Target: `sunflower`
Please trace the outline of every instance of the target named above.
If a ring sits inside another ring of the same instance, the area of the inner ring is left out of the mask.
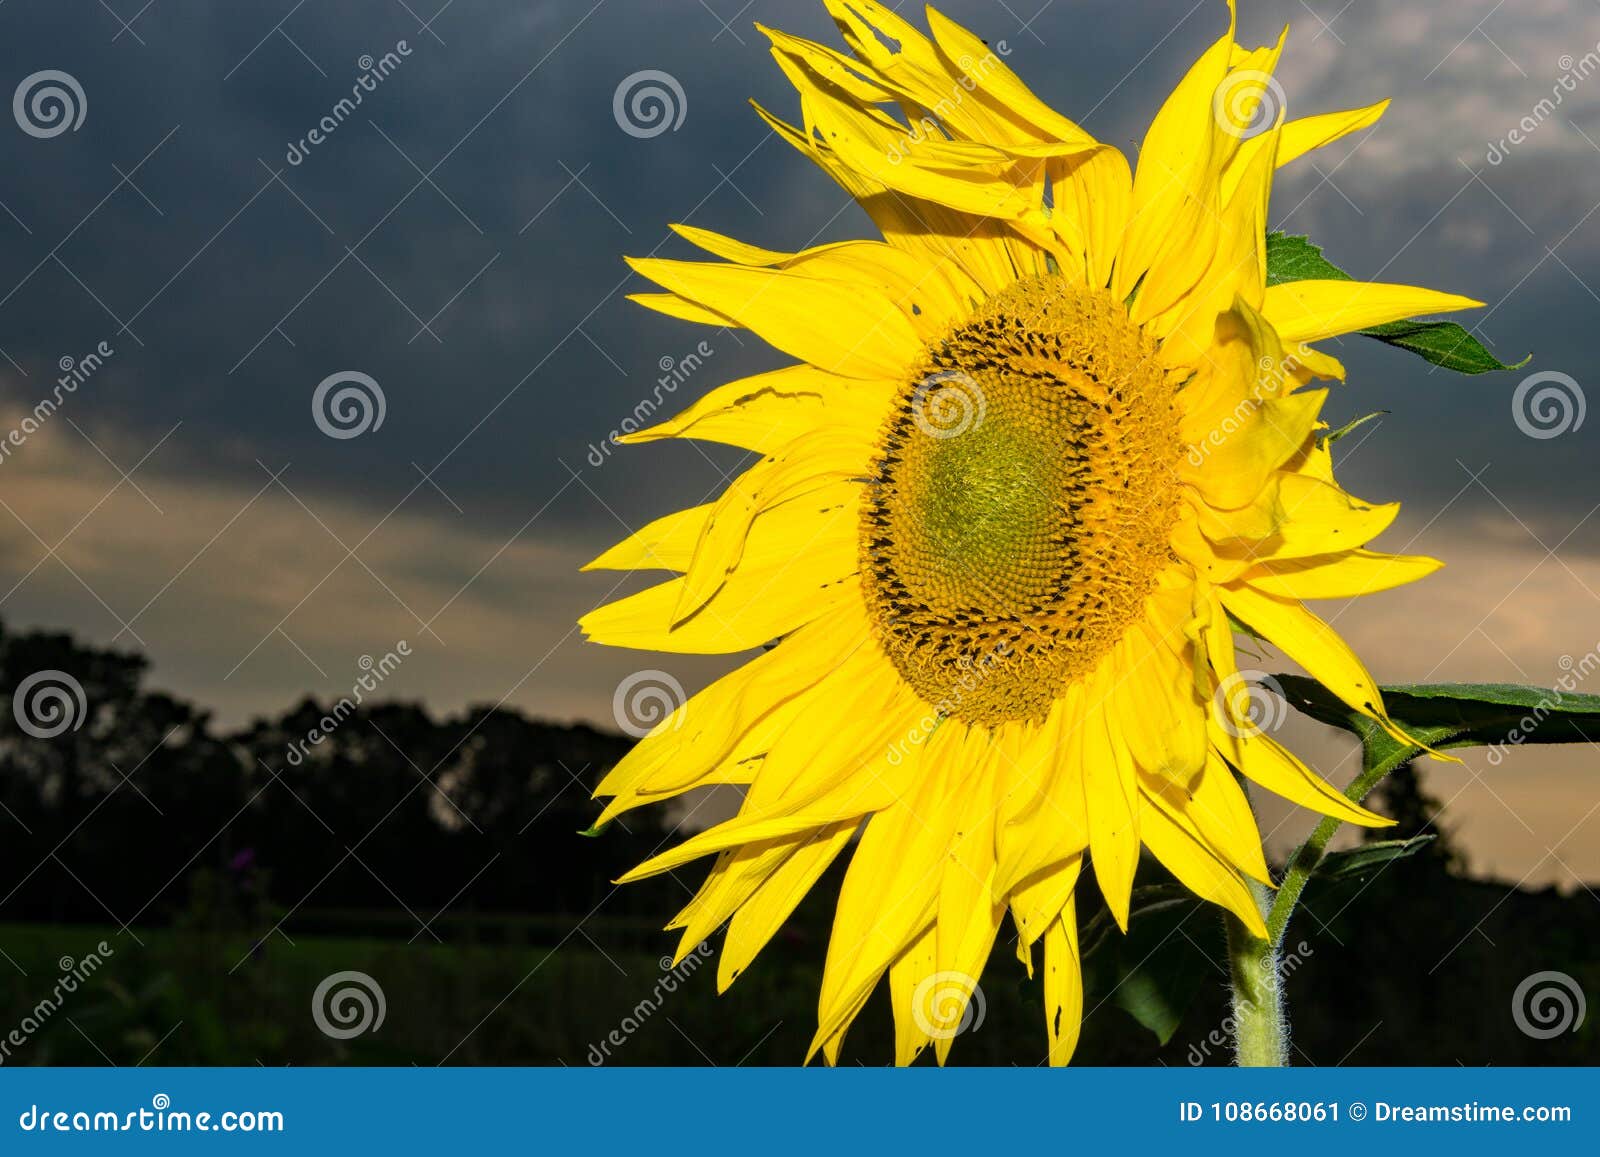
[[[796,364],[716,388],[678,417],[624,440],[708,439],[762,455],[717,500],[651,522],[589,566],[673,571],[679,576],[591,612],[581,626],[598,643],[677,653],[740,653],[776,643],[665,717],[599,785],[603,821],[704,785],[743,785],[740,813],[638,866],[624,882],[716,855],[704,884],[675,921],[685,954],[726,923],[718,987],[740,975],[834,859],[850,849],[822,979],[814,1053],[836,1063],[847,1029],[887,973],[900,1064],[932,1044],[942,1063],[1009,911],[1021,964],[1031,977],[1041,941],[1047,1058],[1064,1064],[1079,1037],[1082,997],[1075,891],[1086,862],[1112,916],[1125,928],[1142,848],[1192,891],[1266,936],[1253,882],[1272,883],[1241,777],[1310,809],[1362,825],[1382,825],[1255,725],[1235,656],[1236,629],[1268,641],[1354,708],[1393,732],[1374,679],[1338,635],[1301,600],[1362,595],[1421,578],[1438,562],[1365,550],[1398,510],[1357,500],[1336,483],[1319,413],[1341,363],[1306,344],[1391,321],[1480,304],[1433,290],[1350,280],[1267,281],[1265,221],[1275,169],[1376,121],[1386,104],[1286,121],[1273,71],[1284,44],[1245,50],[1229,32],[1204,52],[1157,113],[1132,172],[1126,158],[1041,102],[984,41],[930,9],[931,38],[872,0],[825,0],[853,55],[762,27],[778,64],[800,93],[801,127],[758,113],[862,205],[884,237],[777,253],[684,225],[676,231],[717,261],[632,260],[632,269],[664,289],[633,300],[687,322],[749,329]]]

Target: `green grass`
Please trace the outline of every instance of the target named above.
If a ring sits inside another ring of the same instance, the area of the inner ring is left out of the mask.
[[[828,916],[825,896],[797,915],[726,995],[716,995],[714,955],[665,992],[661,959],[677,939],[632,920],[464,918],[440,926],[446,945],[386,918],[317,912],[253,949],[253,937],[200,904],[176,928],[136,929],[142,945],[108,927],[0,923],[0,1040],[6,1064],[301,1065],[567,1064],[790,1065],[802,1062],[814,1027]],[[1566,971],[1592,997],[1600,983],[1600,912],[1589,893],[1523,892],[1412,867],[1368,880],[1333,884],[1312,896],[1312,910],[1330,921],[1326,929],[1307,917],[1291,929],[1290,943],[1307,942],[1288,989],[1298,1064],[1600,1064],[1600,1017],[1552,1040],[1529,1037],[1514,1024],[1510,998],[1523,978],[1542,970]],[[1171,963],[1192,980],[1180,1025],[1164,1047],[1118,1006],[1130,992],[1113,986],[1118,951],[1146,955],[1139,931],[1125,943],[1119,935],[1089,962],[1085,1026],[1077,1060],[1083,1064],[1229,1063],[1228,1049],[1201,1045],[1226,1016],[1224,977],[1196,946],[1217,930],[1215,913],[1206,910],[1167,945],[1183,950]],[[1045,1050],[1039,983],[1026,980],[1004,932],[982,980],[984,1020],[954,1043],[956,1064],[1038,1064]],[[312,994],[326,977],[347,970],[368,973],[385,993],[386,1015],[379,1029],[340,1041],[321,1032],[312,1013]],[[18,1047],[4,1039],[57,985],[63,955],[80,961],[103,938],[114,950],[102,967]],[[892,1057],[892,1020],[881,987],[849,1034],[845,1063],[884,1064]],[[331,926],[388,935],[325,935],[301,930]]]
[[[56,986],[61,955],[80,958],[104,938],[114,950],[102,968],[55,1012],[25,1046],[13,1049],[9,1063],[98,1063],[215,1064],[284,1064],[525,1063],[585,1064],[589,1044],[597,1042],[656,986],[660,957],[636,951],[601,953],[577,936],[561,947],[479,946],[320,936],[274,936],[257,948],[249,936],[166,930],[137,930],[143,946],[109,928],[8,925],[0,927],[0,945],[18,967],[1,962],[0,1005],[13,1027]],[[355,970],[372,976],[385,995],[382,1027],[347,1040],[331,1039],[320,1030],[312,1014],[312,996],[325,976]],[[614,1054],[630,1063],[661,1063],[663,1032],[676,1036],[663,1018],[674,1011],[670,1003]],[[704,964],[674,996],[693,1004],[708,1000],[713,968]]]
[[[253,952],[250,936],[168,929],[136,929],[143,946],[113,928],[0,924],[0,946],[17,967],[0,960],[0,1037],[55,987],[62,955],[79,959],[105,938],[113,950],[103,967],[6,1060],[9,1064],[300,1065],[339,1064],[690,1064],[798,1064],[811,1040],[820,972],[821,945],[781,941],[725,996],[715,994],[715,956],[703,958],[666,989],[660,952],[601,949],[576,932],[563,945],[445,944],[332,936],[275,935]],[[987,981],[986,1027],[960,1042],[968,1062],[1026,1057],[1043,1037],[1037,1002],[1008,960],[1004,980]],[[384,990],[385,1015],[381,1028],[346,1040],[331,1039],[312,1016],[312,996],[323,978],[344,971],[365,972]],[[851,1036],[851,1054],[869,1063],[887,1062],[892,1048],[887,1007],[872,1007]],[[665,953],[673,938],[656,934]]]

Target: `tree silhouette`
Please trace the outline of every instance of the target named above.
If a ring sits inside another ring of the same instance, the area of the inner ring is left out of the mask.
[[[202,709],[143,687],[147,664],[140,655],[83,646],[63,634],[11,633],[0,624],[0,694],[32,700],[0,715],[0,822],[13,828],[0,850],[0,918],[60,921],[164,922],[189,901],[198,872],[236,881],[245,863],[277,907],[291,911],[364,909],[402,914],[413,929],[440,910],[517,913],[584,912],[610,896],[608,913],[659,913],[667,902],[659,886],[613,894],[609,880],[656,849],[665,833],[651,816],[632,818],[597,841],[581,837],[598,810],[589,795],[597,778],[626,752],[633,741],[590,728],[534,722],[513,709],[480,707],[441,721],[415,703],[322,704],[308,698],[282,715],[219,737]],[[37,698],[46,685],[64,689],[54,700]],[[63,727],[50,702],[70,715]]]

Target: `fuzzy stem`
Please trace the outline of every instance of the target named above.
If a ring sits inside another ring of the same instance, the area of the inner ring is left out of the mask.
[[[1281,945],[1291,916],[1310,877],[1320,863],[1328,844],[1342,825],[1342,821],[1333,817],[1326,817],[1321,820],[1307,839],[1291,856],[1266,919],[1267,926],[1272,945]],[[1346,797],[1359,804],[1382,779],[1407,759],[1399,757],[1410,753],[1400,752],[1371,766],[1365,767],[1345,791]]]
[[[1237,1064],[1246,1067],[1282,1067],[1287,1065],[1288,1030],[1279,969],[1278,941],[1257,939],[1234,915],[1226,917],[1236,1056]],[[1265,890],[1253,885],[1258,903],[1265,903]]]
[[[1288,923],[1310,877],[1321,862],[1328,844],[1342,825],[1337,818],[1325,817],[1291,856],[1284,875],[1269,904],[1264,888],[1252,887],[1264,910],[1269,939],[1259,940],[1234,916],[1226,916],[1237,1064],[1251,1067],[1280,1067],[1288,1065],[1288,1025],[1279,970],[1280,950]],[[1348,798],[1359,803],[1382,779],[1416,753],[1414,749],[1400,749],[1375,759],[1367,744],[1363,770],[1344,792]]]

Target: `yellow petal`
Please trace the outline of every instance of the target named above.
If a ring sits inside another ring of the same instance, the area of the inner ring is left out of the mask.
[[[1109,146],[1103,146],[1086,154],[1052,163],[1054,223],[1080,238],[1086,282],[1093,287],[1102,288],[1109,284],[1120,241],[1126,226],[1131,203],[1132,179],[1127,161],[1121,152]]]
[[[819,998],[819,1027],[807,1056],[822,1048],[830,1062],[836,1061],[842,1036],[887,968],[933,921],[943,863],[956,821],[968,799],[960,773],[963,769],[945,755],[949,747],[961,748],[956,725],[946,725],[921,751],[917,770],[900,805],[876,813],[868,823],[841,888]]]
[[[1246,778],[1296,804],[1364,826],[1385,826],[1390,822],[1357,805],[1270,738],[1260,728],[1225,714],[1230,708],[1225,693],[1213,697],[1213,709],[1208,716],[1208,734],[1215,750]],[[1212,620],[1205,633],[1207,653],[1219,688],[1231,687],[1238,679],[1232,627],[1222,603],[1213,597],[1211,604]]]
[[[748,900],[767,877],[792,857],[798,847],[823,835],[817,832],[775,840],[756,842],[723,851],[718,857],[702,887],[669,927],[681,928],[684,932],[672,961],[675,967]]]
[[[864,465],[869,449],[853,438],[859,431],[825,429],[802,437],[781,458],[769,458],[734,482],[703,525],[686,575],[594,610],[579,621],[588,638],[605,644],[679,653],[728,653],[762,645],[793,630],[859,594],[855,485],[846,480]]]
[[[1204,704],[1196,699],[1192,652],[1188,651],[1183,622],[1166,619],[1133,626],[1116,648],[1119,682],[1112,695],[1113,742],[1125,745],[1139,767],[1157,774],[1185,780],[1199,771],[1205,760]]]
[[[738,816],[698,834],[627,872],[621,881],[640,879],[740,844],[787,837],[861,817],[900,801],[918,763],[919,748],[895,758],[889,746],[906,729],[913,701],[886,662],[870,644],[851,653],[807,695],[789,727],[774,741],[756,774]],[[853,725],[839,726],[842,702],[853,702],[864,713]]]
[[[1181,478],[1193,485],[1211,506],[1228,511],[1256,503],[1275,470],[1304,454],[1311,440],[1327,390],[1303,390],[1289,394],[1282,371],[1283,353],[1274,330],[1243,298],[1236,298],[1234,308],[1218,317],[1218,341],[1209,354],[1207,370],[1181,393],[1198,392],[1189,400],[1179,430],[1190,450],[1177,468]]]
[[[1383,283],[1337,280],[1302,280],[1271,286],[1266,290],[1262,311],[1286,342],[1308,342],[1361,330],[1384,323],[1426,315],[1480,307],[1483,303],[1466,297],[1423,288]]]
[[[1032,975],[1031,946],[1044,935],[1066,906],[1071,903],[1076,885],[1081,873],[1082,854],[1075,854],[1049,867],[1035,873],[1011,890],[1010,902],[1014,922],[1017,928],[1019,956]]]
[[[1264,242],[1271,185],[1272,164],[1276,155],[1278,130],[1274,128],[1249,142],[1256,148],[1237,188],[1222,210],[1214,256],[1194,288],[1166,313],[1151,323],[1163,339],[1162,360],[1167,365],[1194,365],[1204,360],[1214,341],[1217,317],[1240,299],[1254,309],[1261,308],[1266,280],[1266,254]]]
[[[751,896],[735,912],[730,922],[718,968],[718,990],[725,991],[748,966],[853,836],[859,825],[854,820],[823,827],[804,840],[784,862],[767,876]]]
[[[1213,751],[1202,773],[1188,784],[1149,774],[1141,775],[1141,788],[1148,801],[1160,809],[1173,821],[1230,867],[1266,884],[1272,883],[1265,860],[1260,833],[1247,798],[1233,777],[1233,770]]]
[[[1199,469],[1184,461],[1178,471],[1214,507],[1225,509],[1242,508],[1258,502],[1276,470],[1303,448],[1313,435],[1328,391],[1317,388],[1263,401],[1241,423],[1237,433],[1220,439]]]
[[[1346,376],[1344,365],[1336,359],[1304,343],[1293,343],[1286,351],[1284,369],[1293,379],[1297,387],[1316,379],[1344,381]]]
[[[1185,495],[1188,507],[1194,515],[1197,528],[1209,541],[1222,548],[1258,543],[1275,535],[1289,518],[1282,499],[1282,476],[1277,474],[1270,476],[1260,492],[1250,503],[1235,509],[1213,507],[1198,494]]]
[[[1066,1065],[1074,1052],[1080,1034],[1083,1011],[1083,992],[1075,900],[1069,896],[1061,914],[1050,926],[1045,936],[1044,1006],[1046,1017],[1049,1064],[1057,1067]]]
[[[746,795],[745,810],[751,813],[779,814],[786,809],[802,809],[837,798],[869,802],[871,812],[899,801],[903,784],[926,746],[911,740],[932,726],[929,710],[899,676],[867,632],[853,639],[858,648],[830,674],[824,692],[807,701],[807,711],[772,749]]]
[[[1025,262],[1007,223],[986,216],[964,213],[933,201],[912,197],[858,171],[816,139],[757,105],[756,111],[774,132],[817,164],[865,209],[888,243],[932,265],[948,259],[989,294],[998,293],[1018,278]]]
[[[1389,827],[1393,822],[1353,802],[1309,768],[1293,754],[1266,734],[1237,728],[1235,735],[1215,723],[1212,734],[1218,748],[1245,777],[1297,805],[1364,827]]]
[[[1336,599],[1368,594],[1390,589],[1421,579],[1437,571],[1443,564],[1437,560],[1422,556],[1391,555],[1363,550],[1355,550],[1346,553],[1267,562],[1245,574],[1243,580],[1256,589],[1281,598],[1304,599]]]
[[[771,266],[812,277],[871,284],[899,306],[922,337],[936,336],[964,315],[966,304],[979,291],[976,283],[953,261],[943,259],[930,263],[884,242],[856,240],[833,243],[793,253],[762,249],[698,227],[679,224],[671,227],[682,236],[708,252],[738,264],[757,267]]]
[[[1311,151],[1331,143],[1351,133],[1364,129],[1377,121],[1390,104],[1388,99],[1364,108],[1322,114],[1288,121],[1283,128],[1283,137],[1277,160],[1280,167]]]
[[[936,972],[933,929],[931,925],[914,939],[889,968],[889,993],[895,1028],[895,1063],[899,1066],[909,1066],[932,1040],[929,1021],[919,1005],[918,991]]]
[[[713,504],[703,504],[656,519],[584,566],[582,570],[637,570],[660,569],[682,572],[686,570]]]
[[[855,426],[864,430],[877,430],[899,384],[846,378],[820,371],[809,365],[798,365],[734,381],[714,389],[675,417],[644,429],[624,431],[617,440],[630,445],[670,438],[689,438],[732,445],[772,454],[809,431],[826,426]]]
[[[1373,719],[1396,739],[1406,743],[1417,742],[1389,721],[1376,681],[1344,641],[1324,621],[1297,602],[1276,598],[1242,584],[1219,588],[1219,595],[1229,611],[1304,668],[1310,675],[1349,706]]]
[[[914,197],[925,198],[969,213],[1044,226],[1042,208],[1009,176],[1016,159],[997,148],[967,139],[949,139],[931,117],[923,117],[909,127],[851,98],[849,94],[812,70],[807,62],[774,47],[774,59],[801,94],[806,133],[824,140],[844,164],[870,179]],[[1043,151],[1073,152],[1077,147],[1065,145]]]
[[[694,323],[725,327],[732,327],[738,325],[732,319],[713,310],[686,300],[672,293],[635,293],[626,295],[628,300],[657,312]]]
[[[601,819],[606,821],[623,808],[680,793],[702,782],[733,757],[741,740],[772,714],[829,677],[851,653],[864,645],[859,633],[869,627],[859,610],[844,613],[801,629],[777,646],[719,679],[690,698],[635,745],[600,782],[594,794],[619,798]]]
[[[1282,519],[1271,537],[1249,547],[1250,559],[1289,559],[1337,553],[1359,548],[1383,532],[1398,514],[1399,504],[1370,504],[1354,497],[1336,485],[1300,473],[1283,473],[1278,480]]]
[[[1236,915],[1257,938],[1266,939],[1267,931],[1259,907],[1244,877],[1147,798],[1141,797],[1140,828],[1143,841],[1155,857],[1183,884],[1201,898],[1221,905]]]
[[[1049,717],[1039,728],[1017,743],[1016,765],[1006,777],[1007,790],[1001,801],[997,842],[998,865],[995,890],[1004,896],[1041,870],[1079,855],[1088,845],[1089,831],[1083,787],[1083,687],[1074,683],[1052,708]]]
[[[992,892],[995,875],[995,785],[1009,760],[986,732],[969,731],[963,762],[968,763],[970,782],[964,814],[960,815],[948,846],[936,905],[935,963],[939,992],[922,994],[928,1005],[920,1009],[933,1022],[937,1061],[944,1065],[994,942],[1006,905]]]
[[[927,36],[891,9],[872,0],[823,0],[845,41],[862,66],[882,83],[890,86],[911,106],[931,110],[946,98],[951,78]],[[974,126],[963,122],[968,130]]]
[[[593,610],[579,621],[586,638],[605,645],[688,654],[728,654],[759,647],[825,615],[860,595],[852,584],[859,562],[854,544],[842,538],[836,542],[819,544],[810,554],[790,558],[780,564],[757,566],[746,563],[725,579],[715,596],[687,619],[679,619],[676,613],[685,592],[686,578],[677,578]]]
[[[782,551],[773,561],[798,560],[811,552],[838,553],[858,541],[863,459],[859,447],[825,427],[800,437],[779,455],[769,457],[739,477],[717,501],[703,527],[673,617],[675,625],[701,609],[739,569],[751,544],[776,546]],[[830,562],[825,573],[837,574],[837,567]],[[749,560],[758,567],[762,560],[754,556]]]
[[[1138,865],[1140,833],[1131,753],[1109,732],[1108,707],[1111,693],[1105,673],[1110,664],[1104,664],[1085,692],[1086,709],[1079,725],[1083,730],[1083,787],[1089,826],[1091,860],[1095,876],[1108,908],[1120,927],[1126,930],[1133,879]]]
[[[1072,143],[1087,149],[1096,146],[1095,139],[1073,122],[1052,109],[1036,96],[986,43],[930,6],[926,11],[929,25],[947,69],[957,80],[958,88],[950,97],[959,104],[964,97],[974,98],[998,120],[1017,122],[1021,129],[1017,139],[1030,139],[1036,142]]]
[[[1172,533],[1171,546],[1178,557],[1193,567],[1197,576],[1214,585],[1232,581],[1251,567],[1253,559],[1225,556],[1201,530],[1194,510],[1187,506],[1180,513],[1180,518]],[[1200,501],[1199,506],[1209,511],[1210,507]]]
[[[1113,278],[1114,295],[1124,300],[1139,286],[1134,320],[1144,320],[1170,307],[1197,279],[1212,256],[1217,226],[1220,158],[1218,139],[1220,133],[1213,110],[1214,95],[1226,74],[1234,42],[1231,0],[1229,31],[1204,53],[1162,105],[1144,139],[1133,181],[1130,215]]]
[[[874,78],[856,62],[828,47],[757,23],[756,28],[769,39],[775,50],[804,61],[817,74],[845,91],[852,99],[869,104],[892,102],[899,96],[897,90]]]
[[[628,261],[638,273],[693,303],[723,313],[780,350],[824,370],[856,378],[899,378],[921,350],[921,341],[904,311],[880,290],[865,281],[845,281],[809,277],[781,270],[647,258]]]

